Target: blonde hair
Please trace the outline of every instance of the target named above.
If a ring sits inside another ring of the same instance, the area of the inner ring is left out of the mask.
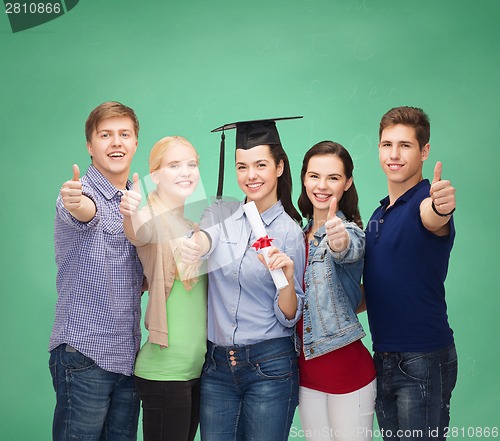
[[[179,275],[186,290],[191,290],[198,281],[198,272],[199,264],[189,265],[185,265],[182,261],[178,252],[178,245],[180,238],[173,230],[173,226],[183,220],[184,220],[186,229],[191,229],[193,224],[189,219],[181,219],[173,213],[169,213],[165,218],[166,222],[162,223],[161,227],[164,231],[164,234],[170,237],[169,245],[171,246],[176,266],[176,274]],[[197,160],[199,156],[194,146],[188,140],[181,136],[169,136],[161,139],[155,143],[150,152],[149,159],[149,169],[151,174],[161,169],[163,159],[168,150],[180,145],[190,147],[195,151]],[[161,213],[165,213],[165,208],[160,199],[157,190],[153,190],[148,195],[148,204],[154,216],[161,216]]]
[[[199,155],[197,154],[196,150],[192,144],[188,140],[183,137],[179,136],[169,136],[161,139],[155,143],[150,152],[149,159],[149,167],[150,173],[160,170],[163,158],[165,154],[169,149],[174,147],[179,144],[187,146],[192,147],[196,154],[197,159],[199,159]]]

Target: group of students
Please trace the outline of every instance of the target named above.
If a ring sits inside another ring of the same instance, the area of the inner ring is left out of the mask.
[[[419,108],[399,107],[386,112],[380,123],[379,160],[388,182],[388,196],[381,201],[363,232],[350,154],[340,143],[321,141],[307,151],[302,162],[299,213],[292,203],[291,169],[274,120],[248,121],[221,126],[220,131],[236,128],[235,168],[238,185],[246,197],[240,202],[229,202],[220,197],[205,210],[199,223],[185,218],[186,199],[194,192],[200,178],[198,152],[183,136],[161,138],[150,151],[149,169],[156,188],[143,199],[138,176],[128,179],[132,160],[138,144],[139,123],[133,110],[117,102],[105,102],[93,110],[87,120],[85,130],[91,164],[83,177],[73,165],[73,178],[63,184],[56,204],[55,239],[58,296],[55,321],[49,345],[49,365],[56,394],[53,440],[136,440],[139,406],[142,401],[144,441],[193,440],[199,427],[202,441],[249,440],[287,441],[297,405],[304,434],[307,440],[372,440],[375,410],[383,439],[443,439],[449,420],[449,405],[457,374],[457,356],[446,310],[444,283],[454,236],[455,191],[450,182],[441,178],[442,164],[437,162],[432,183],[422,177],[422,167],[429,154],[430,125],[427,115]],[[254,202],[268,236],[257,237],[248,220],[244,204]],[[361,341],[365,334],[356,314],[367,310],[374,351],[373,357]],[[149,333],[147,342],[140,348],[141,293],[149,291],[144,323]],[[288,284],[278,289],[270,272],[282,270]]]

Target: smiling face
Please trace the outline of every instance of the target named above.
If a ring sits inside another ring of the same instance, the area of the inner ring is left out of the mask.
[[[430,145],[426,144],[420,148],[414,128],[406,125],[399,124],[387,127],[381,132],[379,147],[379,159],[382,168],[387,177],[390,189],[394,189],[398,196],[414,186],[422,179],[422,174],[423,162],[428,158]]]
[[[129,174],[131,161],[136,151],[138,143],[133,121],[128,117],[114,117],[101,120],[92,133],[91,139],[87,144],[87,148],[89,153],[92,158],[92,163],[103,176],[111,182],[115,187],[124,189]]]
[[[200,176],[198,166],[198,156],[196,150],[188,141],[179,139],[169,138],[172,139],[162,156],[160,168],[156,171],[152,171],[152,179],[157,184],[158,194],[162,201],[171,208],[178,207],[184,204],[186,198],[193,193],[199,181]]]
[[[309,160],[303,182],[306,194],[313,206],[313,216],[315,220],[326,219],[332,197],[335,197],[339,203],[343,195],[352,185],[352,178],[347,178],[345,174],[343,162],[339,157],[333,154],[322,154],[313,156]]]
[[[283,172],[283,164],[282,160],[277,166],[270,152],[270,146],[266,145],[261,145],[248,149],[236,149],[236,165],[237,181],[239,186],[247,197],[247,202],[253,201],[255,202],[259,212],[265,211],[277,202],[277,190],[278,178]]]

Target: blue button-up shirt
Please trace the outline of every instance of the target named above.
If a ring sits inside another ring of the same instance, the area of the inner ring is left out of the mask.
[[[258,238],[252,233],[250,225],[242,208],[243,203],[216,202],[205,211],[200,226],[211,237],[211,248],[208,255],[209,286],[208,305],[208,339],[218,345],[225,346],[254,344],[265,340],[293,335],[294,326],[300,317],[302,309],[304,293],[302,288],[305,263],[305,246],[304,237],[300,227],[284,210],[282,205],[279,201],[261,215],[268,236],[274,239],[272,244],[288,255],[294,262],[294,283],[298,305],[295,317],[288,321],[278,306],[279,292],[275,286],[268,269],[259,261],[255,250],[251,246]]]
[[[140,302],[142,282],[142,267],[134,248],[124,235],[122,218],[119,208],[122,192],[114,187],[92,164],[86,174],[81,178],[83,193],[94,201],[97,209],[95,217],[87,223],[78,222],[64,207],[61,197],[57,198],[54,235],[56,262],[58,268],[56,284],[58,295],[55,319],[49,345],[49,351],[65,342],[96,362],[104,370],[128,375],[132,375],[135,356],[140,346]],[[127,188],[132,184],[128,181]]]

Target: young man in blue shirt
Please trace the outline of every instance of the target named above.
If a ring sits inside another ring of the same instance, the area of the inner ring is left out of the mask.
[[[451,394],[457,379],[457,359],[452,331],[448,323],[444,284],[455,233],[452,215],[456,208],[455,191],[449,180],[442,180],[442,164],[437,161],[432,182],[422,179],[423,162],[428,159],[430,148],[430,126],[428,117],[421,109],[410,107],[400,107],[389,110],[382,118],[379,131],[379,162],[387,178],[389,195],[382,200],[370,219],[366,231],[366,248],[364,278],[364,288],[377,372],[377,417],[384,440],[443,439],[449,421],[449,410]]]
[[[125,237],[119,207],[122,194],[132,187],[128,179],[130,165],[138,144],[139,123],[133,110],[117,102],[108,102],[100,105],[90,113],[85,126],[87,149],[93,162],[81,180],[78,165],[73,165],[73,178],[63,184],[57,201],[54,233],[57,270],[57,287],[58,297],[54,324],[49,345],[50,356],[49,365],[56,394],[56,404],[53,423],[53,440],[61,441],[72,439],[125,441],[136,439],[139,410],[139,403],[132,374],[135,357],[140,345],[140,299],[143,274],[135,249]]]

